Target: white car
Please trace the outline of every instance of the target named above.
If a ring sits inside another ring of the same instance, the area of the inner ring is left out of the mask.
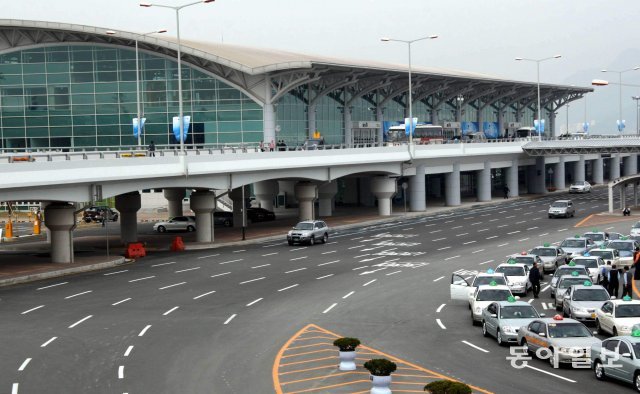
[[[580,265],[586,268],[593,283],[599,283],[600,281],[599,275],[601,271],[601,267],[605,264],[601,258],[597,256],[592,256],[589,252],[582,256],[578,256],[574,257],[571,261],[575,262],[576,265]]]
[[[188,216],[176,216],[178,217],[173,217],[165,221],[158,222],[154,224],[153,229],[155,231],[162,233],[169,231],[183,231],[192,232],[196,230],[196,225],[195,218]]]
[[[640,221],[638,222],[636,222],[632,227],[630,231],[630,236],[635,237],[636,237],[640,236]]]
[[[612,300],[605,302],[603,306],[596,310],[596,327],[599,333],[605,332],[614,336],[623,335],[631,335],[633,325],[640,323],[640,300],[632,300],[629,296],[622,299]]]
[[[495,272],[504,274],[507,279],[507,284],[511,291],[525,296],[531,287],[532,289],[532,285],[529,279],[529,268],[527,264],[521,263],[504,263],[506,264],[501,264],[496,268]]]
[[[592,249],[588,252],[591,256],[595,256],[599,257],[603,260],[605,264],[611,263],[613,265],[619,266],[620,262],[619,261],[619,253],[617,249],[607,248],[601,247],[596,249]]]
[[[492,303],[498,301],[508,301],[513,295],[508,286],[502,285],[482,285],[477,288],[474,294],[471,305],[471,316],[473,325],[475,325],[482,321],[482,314],[484,309]]]
[[[569,193],[587,193],[591,192],[591,186],[589,182],[585,181],[579,181],[581,182],[576,182],[571,184],[569,188]]]
[[[469,280],[458,274],[452,274],[450,289],[451,299],[454,300],[462,298],[466,295],[470,308],[475,292],[476,288],[482,285],[489,285],[492,283],[499,285],[507,285],[506,279],[503,274],[493,272],[493,270],[489,270],[485,273],[478,273],[470,283]]]

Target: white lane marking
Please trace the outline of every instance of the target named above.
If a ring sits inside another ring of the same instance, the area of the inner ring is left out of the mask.
[[[489,237],[484,238],[487,240],[496,238],[499,236],[491,236]]]
[[[350,239],[352,240],[356,240],[364,238],[364,236],[359,236],[361,237],[357,237]]]
[[[454,220],[449,220],[444,222],[445,224],[454,222]]]
[[[537,236],[542,237],[547,235],[550,233],[543,233],[541,234],[540,234]]]
[[[320,266],[336,263],[341,261],[339,260],[334,260],[336,261],[332,261],[324,263],[318,264],[318,266]]]
[[[547,371],[525,364],[524,366],[530,369],[532,369],[557,378],[573,383],[576,383],[576,381],[569,379],[564,377]]]
[[[410,228],[407,228],[401,230],[403,231],[413,230],[413,229],[411,226]]]
[[[265,277],[259,277],[261,278],[257,278],[245,281],[239,283],[240,285],[253,282],[261,280],[267,278]]]
[[[435,223],[430,223],[432,224],[427,224],[423,227],[429,227],[435,225]]]
[[[464,226],[461,225],[457,226],[451,227],[451,229],[458,229],[463,227]]]
[[[495,261],[493,260],[490,260],[480,263],[480,265],[484,265]]]
[[[510,235],[520,233],[520,230],[514,230],[516,231],[508,232],[507,235]]]
[[[308,269],[304,267],[302,268],[296,269],[284,272],[286,273],[284,274],[286,274],[299,271]]]
[[[472,223],[471,226],[482,224],[484,222],[474,222],[476,223]]]
[[[132,345],[130,345],[127,349],[124,354],[124,357],[128,357],[133,349],[135,347]]]
[[[41,347],[45,347],[55,340],[57,339],[57,337],[53,337],[41,345]]]
[[[151,326],[152,325],[148,325],[144,327],[138,335],[140,337],[144,336],[144,335]]]
[[[372,283],[378,280],[376,279],[374,279],[370,281],[362,285],[364,286],[362,287],[367,286]]]
[[[529,302],[530,304],[534,301],[533,297],[532,299],[528,300],[528,304]]]
[[[561,232],[569,230],[566,228],[562,229],[557,230],[557,232]]]
[[[402,270],[398,270],[400,271],[396,271],[389,273],[387,273],[386,276],[388,276],[396,274],[402,272]]]
[[[74,323],[67,328],[73,328],[85,321],[91,318],[92,316],[93,315],[89,315],[85,317]]]
[[[444,261],[447,261],[453,259],[458,258],[461,256],[459,255],[454,255],[456,256],[452,256],[444,259]]]
[[[489,231],[489,228],[486,228],[482,229],[476,231],[479,232]]]
[[[87,294],[92,292],[92,290],[88,290],[90,291],[87,291],[79,293],[65,297],[64,299],[68,299],[76,297],[82,295]]]
[[[485,251],[485,249],[478,249],[480,250],[473,251],[472,254],[480,253],[481,252]]]
[[[433,282],[436,282],[444,278],[446,276],[441,276],[441,277],[434,279]]]
[[[358,270],[363,269],[368,267],[368,265],[363,266],[359,267],[358,267],[351,269],[355,271],[356,270]]]
[[[230,316],[223,324],[226,325],[238,315],[236,314],[234,314]]]
[[[497,245],[497,247],[502,247],[507,245],[510,243],[505,243]]]
[[[531,230],[539,228],[536,226],[533,227],[527,228],[527,230]]]
[[[217,291],[209,291],[211,292],[207,292],[197,296],[193,298],[195,300],[214,293]]]
[[[163,312],[163,316],[169,315],[171,313],[179,308],[180,307],[176,306],[172,308],[164,313]]]
[[[301,247],[299,248],[291,249],[290,252],[302,250],[306,249],[308,247]]]
[[[518,242],[521,242],[529,240],[528,236],[527,238],[519,239]]]
[[[241,261],[244,259],[235,259],[237,260],[232,260],[218,263],[221,265],[227,264],[235,262]]]
[[[446,304],[442,304],[437,308],[436,313],[440,313],[442,309],[446,306]]]
[[[118,369],[118,377],[119,379],[123,379],[124,377],[124,366],[119,366]]]
[[[27,358],[21,365],[18,369],[18,371],[23,371],[32,359],[33,358]]]
[[[23,312],[20,314],[24,314],[23,315],[31,312],[41,308],[45,306],[46,305],[42,305],[38,306]]]
[[[55,284],[43,287],[38,288],[35,290],[42,290],[54,287],[60,286],[66,284],[68,284],[68,282],[63,282],[61,283]]]
[[[541,292],[544,292],[550,288],[550,285],[549,285],[545,286],[545,287],[541,289]]]
[[[494,219],[490,219],[489,222],[492,222],[500,220],[496,218],[495,218]]]
[[[261,246],[265,248],[269,247],[272,247],[286,244],[284,242],[282,243],[267,245]]]
[[[320,276],[322,277],[317,277],[316,280],[318,280],[333,276],[335,275],[333,274],[327,274],[329,275]]]
[[[464,340],[461,342],[469,346],[481,351],[485,353],[489,353],[489,351]]]
[[[151,267],[155,267],[169,265],[176,264],[176,262],[167,262],[165,263],[161,263],[153,265],[151,265]]]
[[[279,252],[275,252],[271,253],[264,254],[260,257],[265,257],[267,256],[279,254]]]
[[[501,228],[509,226],[506,224],[502,225],[497,226],[497,228]]]
[[[232,253],[237,253],[244,252],[247,250],[235,250],[237,251],[232,251]]]
[[[178,273],[190,271],[196,270],[202,268],[200,267],[192,267],[194,268],[190,268],[176,271],[173,273]]]
[[[468,233],[459,233],[461,234],[456,234],[456,237],[459,237],[468,235]]]
[[[347,248],[349,250],[359,248],[366,246],[367,245],[358,245],[356,246],[355,246]]]
[[[355,292],[356,291],[352,291],[350,292],[341,298],[345,299],[354,294]]]
[[[128,270],[122,270],[120,271],[112,272],[103,274],[104,276],[108,276],[117,274],[121,273],[128,272]]]
[[[506,216],[505,219],[515,218],[515,215],[509,215],[511,216]]]
[[[472,241],[464,242],[463,245],[466,245],[478,242],[474,240]]]
[[[299,286],[299,284],[296,284],[289,286],[278,290],[278,292],[285,291],[289,289],[294,288],[298,286]]]
[[[309,256],[304,256],[300,257],[291,259],[289,260],[292,261],[303,259],[305,259]]]
[[[442,238],[433,239],[432,242],[436,242],[440,241],[445,240],[448,238],[444,237]]]
[[[229,274],[232,272],[226,272],[224,273],[213,275],[212,274],[211,278],[217,277]]]
[[[356,259],[368,256],[371,254],[365,254],[363,255],[355,256],[354,259]]]
[[[610,230],[614,228],[615,227],[609,227],[605,228],[605,230]]]
[[[149,277],[145,277],[132,280],[129,280],[130,283],[144,280],[148,279],[155,278],[155,276],[147,276]]]
[[[450,249],[451,247],[452,246],[448,246],[440,248],[437,249],[438,251],[443,250]]]
[[[169,288],[178,286],[188,283],[186,282],[180,282],[175,284],[174,284],[158,288],[159,290],[163,290]]]
[[[125,302],[131,300],[131,298],[127,298],[116,302],[111,305],[114,306],[115,306]]]
[[[521,224],[527,222],[523,220],[524,221],[519,221],[514,224]]]
[[[446,326],[444,326],[444,325],[440,319],[438,319],[440,318],[436,319],[437,324],[439,325],[441,329],[446,330]]]
[[[325,314],[327,313],[336,306],[337,306],[337,303],[333,303],[333,304],[323,311],[322,313]]]
[[[333,251],[324,252],[320,253],[323,255],[326,254],[336,253],[337,251],[335,250]]]
[[[262,264],[264,265],[260,265],[251,267],[251,269],[255,269],[264,267],[272,265],[270,264]]]
[[[18,394],[19,383],[13,383],[12,388],[11,394]]]
[[[259,298],[245,305],[248,307],[253,305],[262,300],[263,300],[263,298]]]
[[[220,255],[218,254],[212,254],[214,255],[201,256],[197,258],[199,259],[203,259],[211,257],[216,257]]]
[[[429,232],[431,234],[437,233],[443,231],[441,230],[434,230]]]

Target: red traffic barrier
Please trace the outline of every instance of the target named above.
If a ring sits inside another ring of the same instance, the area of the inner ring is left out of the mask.
[[[184,243],[182,239],[182,237],[178,236],[173,239],[171,246],[171,251],[177,252],[180,251],[184,251],[185,249]]]
[[[146,251],[143,244],[138,242],[136,243],[129,243],[125,254],[125,257],[130,259],[132,258],[136,258],[145,257],[146,255]]]

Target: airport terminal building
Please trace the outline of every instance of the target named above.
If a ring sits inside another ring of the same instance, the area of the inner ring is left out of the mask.
[[[124,32],[112,32],[102,28],[57,23],[0,19],[0,149],[35,148],[87,149],[138,145],[133,126],[138,110],[146,120],[141,139],[143,146],[152,141],[159,146],[179,144],[173,132],[173,119],[178,113],[177,43],[166,34],[146,36]],[[401,122],[407,115],[407,68],[402,58],[386,63],[356,61],[215,43],[183,41],[181,45],[184,115],[190,117],[185,144],[210,144],[233,145],[283,140],[289,146],[299,145],[316,131],[327,144],[382,143],[384,127]],[[413,66],[413,115],[422,123],[445,125],[463,131],[483,131],[490,138],[502,135],[515,125],[532,126],[536,111],[537,92],[535,83],[513,81],[474,73]],[[590,92],[590,88],[541,84],[541,97],[544,117],[547,121],[547,134],[553,133],[555,113],[559,107]],[[139,58],[136,62],[136,43]]]

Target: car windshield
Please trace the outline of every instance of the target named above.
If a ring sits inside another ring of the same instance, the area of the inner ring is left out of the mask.
[[[590,233],[588,234],[584,234],[585,238],[588,238],[594,241],[595,242],[604,241],[605,239],[604,235],[602,234],[594,233]]]
[[[501,318],[504,319],[533,318],[539,317],[534,307],[528,305],[526,306],[513,306],[503,307],[501,310]]]
[[[514,259],[518,262],[517,263],[525,264],[531,266],[532,266],[534,262],[534,258],[533,257],[529,257],[519,256],[521,257],[517,257]]]
[[[572,285],[580,285],[584,283],[586,279],[584,278],[564,278],[559,281],[558,286],[559,289],[565,289]]]
[[[566,239],[568,240],[564,240],[561,244],[560,247],[565,248],[585,248],[585,240],[571,239]]]
[[[615,242],[610,242],[608,245],[609,248],[616,249],[620,251],[620,255],[623,256],[622,253],[624,251],[632,252],[633,250],[633,242],[621,241],[613,241]]]
[[[613,258],[613,252],[611,251],[603,251],[593,250],[589,252],[591,255],[600,257],[604,259],[607,259],[612,260]]]
[[[603,289],[578,289],[574,291],[573,298],[574,301],[605,301],[610,299],[609,293]]]
[[[524,268],[520,267],[501,266],[496,269],[496,272],[501,273],[502,273],[506,276],[524,276]]]
[[[568,204],[565,202],[554,202],[551,206],[551,207],[556,208],[562,208],[567,207]]]
[[[640,357],[640,343],[632,343],[632,345],[635,355],[636,359],[639,359]]]
[[[590,331],[581,323],[561,323],[563,324],[549,323],[549,338],[561,338],[584,337],[591,337],[592,335]]]
[[[473,287],[478,287],[482,285],[488,285],[492,282],[494,282],[499,285],[506,285],[505,277],[501,276],[490,276],[484,277],[480,276],[482,277],[476,277],[476,278],[473,283]]]
[[[640,304],[619,304],[616,308],[615,313],[615,317],[622,318],[627,318],[632,317],[636,318],[640,317]]]
[[[587,273],[585,268],[581,267],[568,267],[566,268],[560,268],[555,271],[554,275],[555,277],[559,277],[563,275],[570,275],[575,271],[579,273],[580,274],[586,275]]]
[[[540,256],[545,256],[547,257],[552,256],[556,256],[556,252],[555,249],[547,248],[536,248],[531,251],[531,255],[532,254]]]
[[[476,300],[479,301],[505,301],[512,295],[510,291],[505,289],[488,289],[479,291]]]
[[[636,222],[633,226],[632,228],[640,228],[640,222]]]
[[[313,223],[299,223],[293,228],[296,230],[313,230],[314,226],[313,227]]]
[[[587,268],[598,268],[598,260],[596,259],[580,259],[579,262],[579,264],[584,266]]]

